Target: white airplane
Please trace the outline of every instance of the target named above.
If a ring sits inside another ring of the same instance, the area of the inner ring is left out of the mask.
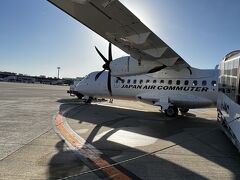
[[[117,0],[47,0],[110,42],[109,47],[108,59],[103,56],[100,51],[96,48],[96,50],[105,63],[103,66],[104,71],[90,73],[77,85],[75,90],[78,94],[87,97],[101,97],[105,97],[127,99],[135,99],[158,106],[165,111],[166,115],[171,117],[178,115],[178,108],[182,113],[186,113],[190,108],[202,108],[216,105],[217,97],[217,80],[219,72],[217,68],[209,70],[201,70],[192,67],[164,42],[147,27],[133,14],[122,4]],[[126,52],[129,56],[123,57],[113,60],[112,56],[111,43]]]

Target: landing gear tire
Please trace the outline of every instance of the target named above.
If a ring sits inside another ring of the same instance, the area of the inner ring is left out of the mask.
[[[188,108],[180,108],[179,111],[183,114],[187,113],[189,110]]]
[[[178,108],[175,106],[169,106],[168,109],[165,110],[165,115],[168,117],[176,117],[178,114]]]

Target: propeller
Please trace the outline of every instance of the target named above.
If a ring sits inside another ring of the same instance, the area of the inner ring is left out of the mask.
[[[103,70],[96,74],[95,78],[95,82],[97,80],[104,71],[108,70],[108,74],[107,85],[110,96],[112,96],[111,81],[111,73],[110,64],[112,60],[112,49],[111,45],[112,46],[110,42],[109,44],[108,55],[108,59],[106,59],[103,55],[98,49],[95,45],[95,48],[97,52],[98,53],[105,63],[102,67],[103,67]]]

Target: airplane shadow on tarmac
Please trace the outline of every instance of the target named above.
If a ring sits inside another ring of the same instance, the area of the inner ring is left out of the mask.
[[[111,163],[117,162],[146,154],[143,150],[108,140],[112,135],[121,130],[163,140],[166,140],[178,145],[185,149],[218,165],[228,170],[232,173],[234,179],[240,179],[240,169],[239,171],[240,160],[238,152],[217,126],[216,121],[195,117],[194,115],[186,116],[180,116],[176,118],[166,118],[164,114],[152,112],[144,112],[135,110],[118,108],[114,107],[91,104],[86,105],[76,101],[77,100],[69,101],[60,100],[61,103],[59,111],[64,112],[64,116],[80,123],[79,128],[81,128],[81,124],[85,122],[95,125],[85,140],[104,153],[106,159]],[[150,154],[141,158],[130,161],[119,166],[119,168],[126,172],[134,173],[138,178],[143,179],[208,179],[195,170],[193,171],[168,160],[158,157],[154,154]],[[168,146],[158,147],[153,145],[150,151],[157,151],[157,154],[166,155],[171,148],[164,151],[160,150]],[[51,171],[54,167],[54,157],[49,164],[49,177],[59,177]],[[181,153],[175,149],[169,156],[177,155],[181,158]],[[78,170],[69,174],[76,174],[81,173],[81,161]],[[108,127],[108,131],[98,138],[98,134],[104,133],[104,127]],[[216,172],[208,172],[210,177],[215,178],[210,175],[218,172],[216,169]],[[182,158],[188,157],[183,154]],[[98,140],[94,140],[97,136]],[[59,154],[64,152],[59,151]]]

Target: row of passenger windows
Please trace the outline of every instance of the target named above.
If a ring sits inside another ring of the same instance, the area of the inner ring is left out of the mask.
[[[206,86],[208,84],[206,80],[204,80],[200,82],[196,80],[193,80],[192,83],[193,86],[198,86],[196,85],[201,84],[202,86]],[[188,80],[186,80],[181,82],[180,80],[176,80],[175,83],[177,85],[189,85],[190,81]],[[136,83],[139,82],[139,84],[143,84],[144,82],[143,80],[138,80],[140,81],[134,80],[132,80],[133,85],[134,84],[138,84]],[[173,83],[173,80],[169,80],[166,82],[170,85],[174,84]],[[118,78],[116,81],[117,84],[120,80],[123,84],[125,81],[124,79],[119,80]],[[216,81],[213,80],[211,83],[212,86],[216,86]],[[165,81],[164,80],[160,80],[159,82],[160,84],[164,84]],[[153,80],[152,83],[154,84],[158,83],[157,80]],[[131,81],[129,78],[127,81],[127,84],[130,84],[131,82]],[[146,80],[145,83],[147,84],[150,83],[150,80]]]

